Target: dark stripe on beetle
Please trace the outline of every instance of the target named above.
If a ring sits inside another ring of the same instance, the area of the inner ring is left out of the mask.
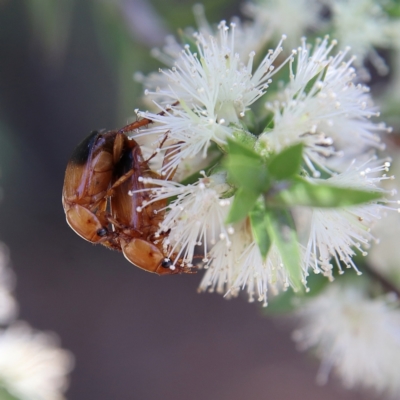
[[[87,161],[95,143],[99,135],[99,131],[92,131],[89,136],[84,139],[75,149],[69,161],[71,163],[78,165],[84,165]]]
[[[116,165],[114,169],[114,179],[116,180],[128,172],[135,167],[134,163],[135,161],[132,153],[134,149],[128,148],[124,149],[124,150],[120,159]]]

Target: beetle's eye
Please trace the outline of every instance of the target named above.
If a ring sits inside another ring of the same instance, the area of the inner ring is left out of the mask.
[[[162,263],[161,264],[162,267],[165,268],[170,268],[172,264],[172,263],[170,259],[164,259]]]
[[[108,234],[108,230],[106,228],[102,228],[98,230],[97,231],[97,235],[101,237],[103,237],[107,235]]]

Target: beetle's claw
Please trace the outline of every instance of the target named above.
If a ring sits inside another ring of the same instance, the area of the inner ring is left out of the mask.
[[[183,273],[189,274],[193,274],[197,273],[197,269],[199,269],[195,266],[181,266],[180,268],[180,272]]]

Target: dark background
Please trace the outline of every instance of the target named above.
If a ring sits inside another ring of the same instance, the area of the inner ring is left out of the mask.
[[[278,400],[297,399],[368,399],[367,395],[346,392],[335,381],[322,388],[314,385],[318,362],[296,351],[290,337],[293,326],[288,320],[263,317],[259,304],[250,304],[243,298],[227,301],[221,295],[198,294],[196,290],[202,275],[161,277],[143,272],[126,261],[120,254],[85,242],[67,226],[61,204],[61,193],[65,168],[70,154],[78,142],[93,128],[113,128],[123,126],[133,110],[121,93],[119,60],[106,60],[93,19],[92,2],[81,0],[75,4],[71,22],[71,35],[62,60],[54,65],[46,61],[34,37],[24,2],[20,0],[2,0],[0,4],[0,150],[1,184],[4,194],[0,207],[0,239],[10,247],[12,263],[18,279],[16,294],[21,308],[20,317],[37,329],[56,331],[61,338],[63,346],[75,353],[76,363],[67,397],[72,400],[151,399],[198,400],[202,399],[239,400],[250,398]],[[210,20],[228,19],[237,9],[237,4],[231,1],[228,8],[221,2],[214,4]],[[130,79],[123,88],[127,94],[131,91],[131,103],[140,106],[139,89]],[[142,45],[136,43],[138,49],[133,55],[132,69],[146,62]],[[177,1],[170,1],[170,8],[182,11]],[[190,2],[185,2],[185,7],[190,11]],[[182,27],[193,22],[189,19]]]

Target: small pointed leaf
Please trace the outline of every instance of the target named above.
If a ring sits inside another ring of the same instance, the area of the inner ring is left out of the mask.
[[[229,140],[228,143],[228,153],[223,164],[228,172],[228,180],[230,181],[239,188],[242,188],[260,193],[267,190],[269,185],[269,181],[267,169],[262,157],[244,144]]]
[[[259,193],[248,190],[242,189],[244,188],[239,188],[236,192],[234,198],[233,203],[230,209],[229,214],[226,221],[227,224],[233,223],[245,218],[253,208],[259,196]]]
[[[295,291],[302,291],[302,281],[301,259],[300,250],[296,232],[292,216],[288,211],[280,209],[268,209],[265,217],[267,221],[266,225],[272,240],[275,244],[281,256],[284,267],[288,273],[291,286],[293,287]]]
[[[382,193],[377,191],[371,191],[356,189],[340,187],[325,183],[312,183],[300,177],[294,179],[287,189],[281,191],[272,198],[268,198],[268,203],[272,205],[297,206],[295,205],[314,207],[326,208],[343,207],[347,207],[378,200],[382,197]]]
[[[303,143],[300,143],[293,146],[287,148],[273,157],[268,166],[268,170],[273,177],[278,180],[283,180],[288,179],[299,173],[302,162]]]
[[[261,254],[264,262],[271,247],[272,242],[266,226],[267,222],[265,218],[265,208],[258,204],[257,204],[250,213],[249,216],[252,232],[253,237],[258,245]]]
[[[249,158],[257,160],[262,161],[262,157],[258,154],[255,151],[244,144],[237,141],[231,140],[229,138],[228,143],[228,151],[229,155],[240,155],[245,156]]]

